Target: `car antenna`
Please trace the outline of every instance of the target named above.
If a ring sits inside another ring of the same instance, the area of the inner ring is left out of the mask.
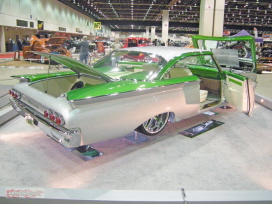
[[[49,80],[49,71],[51,68],[51,56],[49,56],[49,64],[47,76],[47,82],[45,92],[46,94],[48,90]]]

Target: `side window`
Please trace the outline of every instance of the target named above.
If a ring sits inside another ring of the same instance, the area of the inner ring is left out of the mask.
[[[193,75],[194,74],[198,75],[197,73],[205,70],[205,72],[208,72],[210,70],[214,72],[216,70],[218,71],[216,64],[211,55],[201,55],[197,56],[190,56],[182,59],[178,61],[169,69],[168,73],[165,74],[165,78],[176,78]]]
[[[214,60],[213,59],[211,55],[202,55],[204,56],[199,56],[200,60],[199,61],[199,65],[200,65],[211,68],[217,69],[217,67]]]
[[[189,64],[195,63],[195,59],[188,57],[183,59],[182,59],[178,61],[169,69],[168,73],[166,73],[165,78],[177,78],[181,77],[188,76],[192,75],[192,73],[189,68],[188,65]]]

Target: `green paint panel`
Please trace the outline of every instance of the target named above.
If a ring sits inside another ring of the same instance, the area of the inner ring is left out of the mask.
[[[213,79],[218,79],[220,80],[221,78],[219,74],[219,70],[217,68],[213,68],[205,66],[192,65],[188,65],[189,68],[193,74],[199,77],[201,77]]]
[[[146,62],[131,62],[119,61],[118,64],[132,65],[142,65]]]
[[[195,52],[185,53],[182,55],[171,60],[166,64],[164,66],[158,75],[155,79],[158,80],[166,73],[169,69],[170,68],[178,61],[183,59],[184,58],[191,56],[199,56],[200,53],[204,55],[213,55],[213,53],[209,51],[201,51],[199,52]]]
[[[171,85],[187,82],[193,81],[197,81],[199,78],[195,76],[191,75],[193,76],[189,76],[180,78],[170,79],[159,81],[119,81],[106,83],[92,86],[85,87],[80,89],[74,90],[67,93],[68,100],[77,100],[87,98],[97,97],[100,96],[109,95],[127,92],[138,90],[142,90],[157,87]]]
[[[236,84],[240,86],[242,86],[242,82],[234,80],[235,79],[229,78],[229,81]]]
[[[229,76],[231,76],[240,80],[243,81],[247,79],[246,77],[241,75],[232,73],[227,71],[224,71],[222,72]]]
[[[39,52],[35,52],[35,54],[36,54],[47,57],[50,59],[52,59],[68,67],[73,71],[77,73],[83,73],[101,77],[102,78],[107,81],[110,81],[111,79],[111,78],[98,70],[83,63],[75,60],[69,57],[57,54],[47,53]]]

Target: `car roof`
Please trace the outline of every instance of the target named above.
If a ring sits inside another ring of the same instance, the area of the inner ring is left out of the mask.
[[[168,61],[172,59],[185,53],[200,52],[207,51],[205,50],[196,49],[192,48],[175,47],[169,46],[171,47],[159,46],[146,46],[142,47],[133,47],[123,48],[119,50],[135,51],[142,52],[147,52],[156,54],[162,56],[166,60]]]

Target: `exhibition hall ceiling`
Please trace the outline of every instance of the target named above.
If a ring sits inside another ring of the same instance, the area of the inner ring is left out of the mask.
[[[156,26],[156,30],[160,30],[163,10],[169,10],[169,32],[184,33],[198,33],[200,15],[200,4],[201,0],[57,0],[89,16],[99,22],[110,27],[112,31],[117,31],[130,32],[138,30],[139,31],[145,31],[145,26]],[[272,22],[272,2],[265,0],[225,0],[224,23],[224,30],[228,30],[234,32],[244,29],[252,33],[255,26],[261,34],[271,32]]]

